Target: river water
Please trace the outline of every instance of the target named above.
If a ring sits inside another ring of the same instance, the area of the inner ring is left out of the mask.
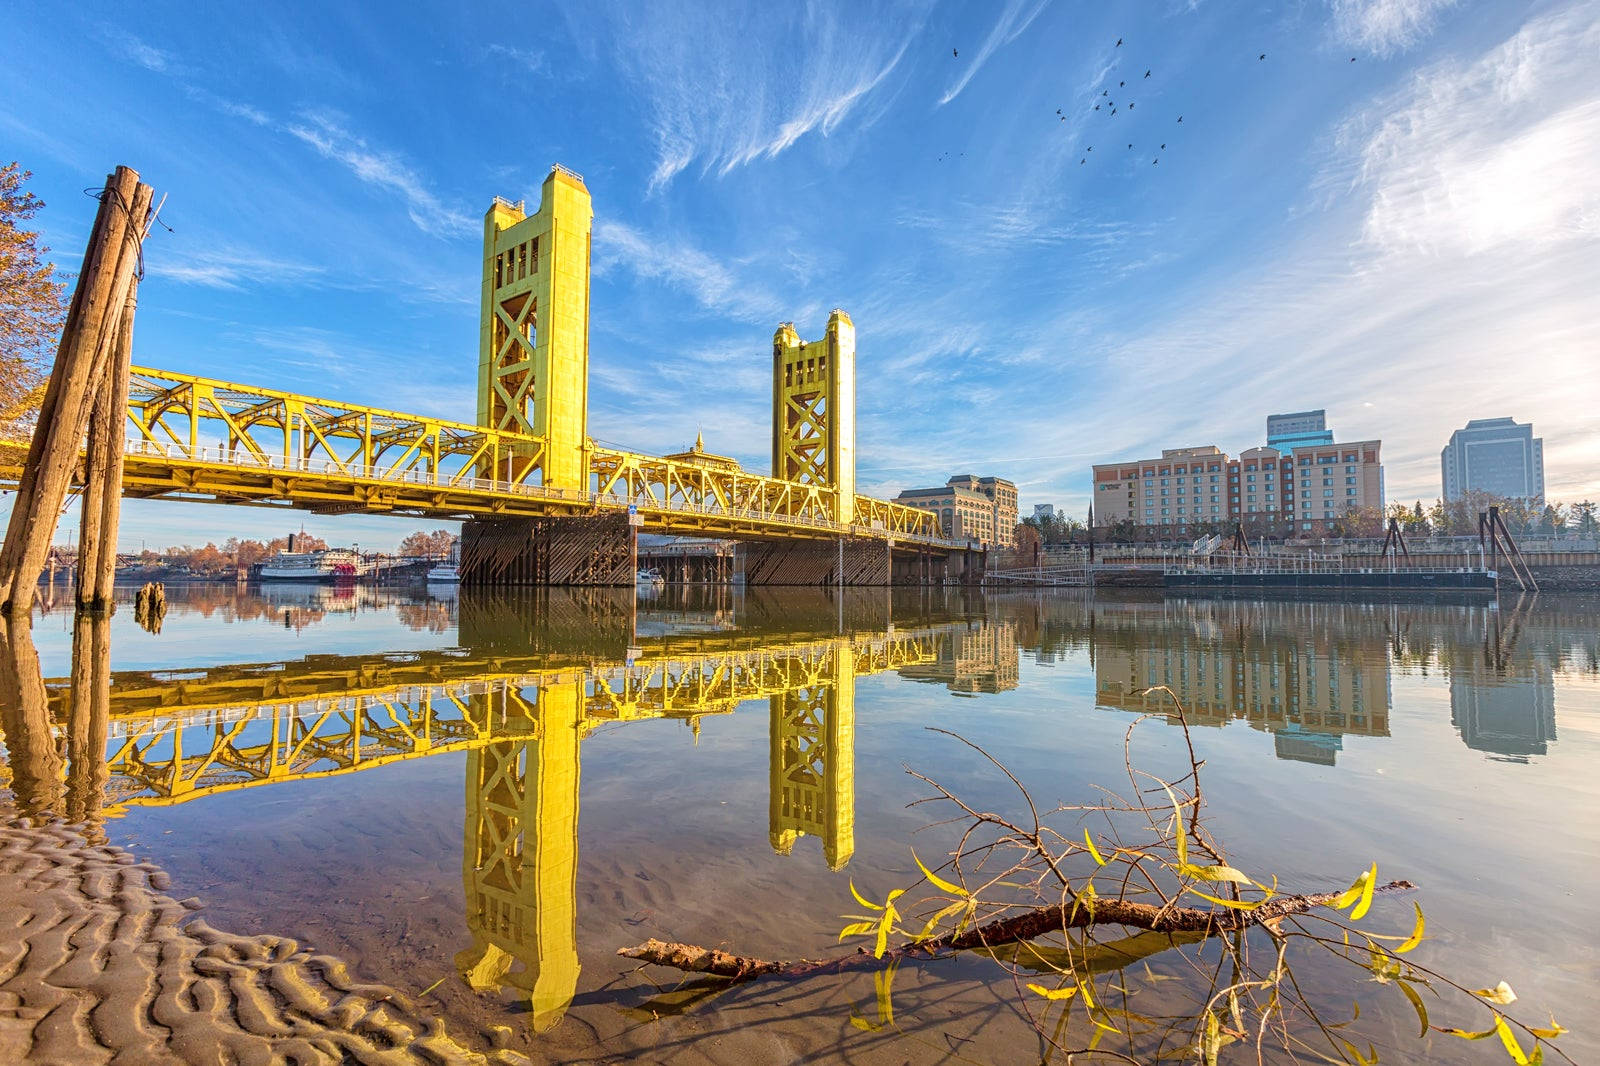
[[[158,633],[138,624],[130,601],[111,620],[104,759],[76,776],[67,755],[75,636],[70,612],[35,613],[31,636],[49,699],[46,737],[38,714],[7,708],[9,803],[62,810],[170,875],[172,897],[198,897],[206,923],[236,934],[290,936],[411,997],[459,1033],[491,1033],[537,1060],[1021,1062],[1049,1057],[1025,1010],[1042,1004],[994,960],[972,956],[903,966],[894,980],[892,1023],[881,1014],[871,971],[725,990],[616,957],[617,949],[655,936],[780,959],[834,953],[854,885],[874,900],[918,880],[912,854],[942,861],[961,826],[923,827],[959,812],[911,804],[931,791],[907,769],[932,777],[980,811],[1026,812],[1016,788],[962,736],[1005,764],[1043,809],[1095,801],[1098,786],[1128,792],[1124,739],[1136,720],[1131,760],[1171,781],[1188,768],[1168,689],[1182,701],[1203,775],[1209,829],[1234,865],[1292,891],[1340,890],[1371,863],[1419,891],[1379,901],[1362,927],[1405,935],[1422,905],[1429,935],[1412,958],[1473,986],[1512,985],[1519,1018],[1573,1029],[1556,1043],[1580,1062],[1600,1055],[1600,604],[1548,597],[1521,603],[1298,603],[1045,594],[740,592],[475,594],[453,590],[174,588]],[[1416,1014],[1395,990],[1309,957],[1298,974],[1331,1022],[1363,1009],[1351,1032],[1390,1062],[1505,1061],[1498,1042],[1417,1036]],[[1130,1009],[1147,1016],[1193,974],[1157,954],[1122,975]],[[1450,998],[1431,1002],[1435,1022],[1483,1028],[1486,1015]],[[1094,1033],[1079,1015],[1062,1042],[1079,1047]]]

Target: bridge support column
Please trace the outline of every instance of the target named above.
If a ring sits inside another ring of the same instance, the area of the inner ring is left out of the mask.
[[[778,585],[824,587],[840,585],[855,586],[882,586],[890,584],[890,558],[880,540],[844,538],[842,552],[839,541],[748,541],[739,545],[745,586]]]
[[[515,519],[472,519],[462,527],[460,573],[463,586],[547,585],[552,586],[635,586],[637,569],[637,538],[624,513],[609,515]]]

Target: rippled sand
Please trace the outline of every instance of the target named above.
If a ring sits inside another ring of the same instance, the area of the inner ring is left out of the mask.
[[[40,1064],[153,1063],[219,1064],[224,1063],[463,1063],[520,1066],[529,1060],[519,1052],[492,1046],[506,1032],[482,1034],[474,1051],[390,987],[362,982],[336,957],[314,953],[287,937],[236,936],[213,928],[191,913],[200,903],[167,896],[165,872],[116,847],[91,843],[70,827],[11,819],[0,832],[0,1061]]]

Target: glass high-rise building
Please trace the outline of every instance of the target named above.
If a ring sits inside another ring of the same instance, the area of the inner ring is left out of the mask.
[[[1267,446],[1285,451],[1304,445],[1331,445],[1334,439],[1333,432],[1326,427],[1325,409],[1269,415],[1267,419]]]
[[[1518,424],[1511,417],[1470,420],[1463,429],[1455,431],[1441,454],[1443,498],[1447,501],[1458,499],[1468,491],[1477,490],[1501,497],[1543,500],[1544,494],[1542,439],[1534,437],[1532,424]]]

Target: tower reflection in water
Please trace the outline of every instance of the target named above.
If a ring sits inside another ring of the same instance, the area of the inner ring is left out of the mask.
[[[818,837],[829,868],[840,869],[853,855],[855,680],[859,675],[935,665],[961,625],[936,613],[905,619],[881,599],[850,611],[820,598],[811,612],[787,596],[782,610],[747,604],[760,627],[729,627],[722,607],[706,612],[681,603],[642,620],[626,598],[558,593],[530,599],[462,602],[458,649],[359,656],[315,655],[288,661],[98,675],[57,679],[6,705],[32,707],[32,721],[7,713],[16,790],[30,795],[33,809],[83,813],[83,804],[63,803],[54,735],[97,721],[101,732],[73,742],[71,764],[108,815],[280,782],[351,773],[419,757],[462,751],[466,761],[462,873],[469,945],[455,954],[455,966],[472,989],[514,991],[530,1002],[532,1029],[543,1032],[559,1022],[576,991],[579,969],[576,928],[579,793],[582,741],[603,723],[677,718],[697,735],[704,716],[730,714],[742,703],[765,700],[771,712],[770,842],[785,855],[805,836]],[[105,664],[104,648],[85,635],[81,662]],[[31,641],[8,643],[8,659],[31,654]],[[11,676],[39,678],[36,657],[18,670]]]

